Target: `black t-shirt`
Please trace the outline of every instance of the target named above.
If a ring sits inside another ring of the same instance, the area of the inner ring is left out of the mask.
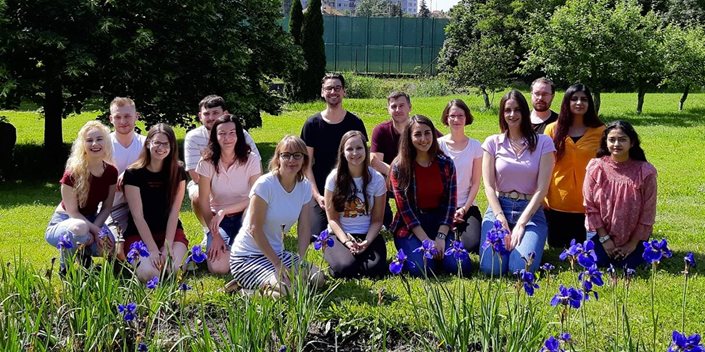
[[[167,196],[170,188],[167,184],[168,173],[165,169],[156,173],[150,171],[146,168],[138,169],[127,169],[124,174],[123,181],[125,186],[130,185],[140,188],[140,196],[142,203],[143,216],[153,234],[165,233],[171,206],[168,202]],[[131,214],[128,221],[128,227],[125,232],[126,236],[135,235],[139,234]],[[183,167],[179,166],[178,181],[186,181],[186,173]],[[183,228],[179,219],[177,228]]]
[[[543,122],[538,124],[533,124],[532,122],[532,126],[534,130],[537,134],[543,134],[545,129],[547,125],[558,120],[558,113],[555,112],[551,110],[551,114],[549,118]]]
[[[361,119],[348,111],[343,119],[340,123],[334,124],[327,123],[322,117],[321,112],[310,117],[304,124],[301,133],[301,137],[308,147],[314,148],[314,157],[312,169],[319,193],[323,195],[326,177],[335,166],[339,145],[343,135],[349,131],[354,130],[358,130],[368,139],[364,124]]]

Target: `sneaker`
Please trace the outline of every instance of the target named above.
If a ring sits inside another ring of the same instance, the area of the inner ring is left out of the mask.
[[[241,289],[241,287],[238,282],[234,279],[226,283],[224,289],[226,293],[232,293],[237,291]]]

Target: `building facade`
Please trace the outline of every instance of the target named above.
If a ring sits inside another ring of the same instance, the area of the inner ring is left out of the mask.
[[[322,4],[329,6],[329,7],[344,13],[347,11],[351,14],[354,14],[357,6],[362,0],[322,0]],[[392,3],[396,3],[401,5],[402,12],[406,15],[416,15],[418,11],[417,9],[418,5],[418,0],[386,0]],[[303,9],[307,7],[308,0],[301,0]]]

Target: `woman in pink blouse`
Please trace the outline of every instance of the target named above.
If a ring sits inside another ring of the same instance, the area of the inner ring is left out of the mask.
[[[642,243],[650,237],[655,220],[657,191],[656,169],[647,161],[637,133],[629,123],[624,121],[614,121],[607,126],[602,136],[597,156],[588,163],[583,189],[586,211],[586,226],[588,230],[587,239],[593,238],[599,267],[612,264],[616,267],[625,267],[633,268],[643,263],[642,255],[644,248]]]

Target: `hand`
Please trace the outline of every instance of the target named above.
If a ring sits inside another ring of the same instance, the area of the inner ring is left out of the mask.
[[[366,239],[360,242],[356,242],[356,253],[354,254],[359,254],[365,251],[366,251],[369,246],[369,241]]]
[[[609,257],[615,259],[615,252],[616,248],[614,242],[610,239],[609,239],[603,243],[602,244],[603,248],[608,256]]]
[[[153,250],[155,251],[150,251],[150,255],[148,258],[149,262],[158,270],[161,271],[163,266],[163,260],[162,253],[157,250]]]
[[[437,250],[437,255],[433,258],[439,260],[443,259],[445,250],[445,239],[436,238],[434,242],[435,242],[435,246]]]
[[[615,248],[613,252],[614,254],[614,259],[617,260],[622,260],[629,256],[635,250],[638,243],[633,243],[630,241],[625,244],[625,245]]]
[[[160,251],[161,255],[161,264],[162,266],[166,264],[169,258],[173,253],[173,243],[169,242],[170,241],[165,241],[164,245],[161,249]]]
[[[503,228],[508,231],[511,231],[506,217],[503,212],[500,214],[495,216],[496,220],[499,220],[502,225]]]
[[[510,241],[508,245],[508,250],[512,250],[518,246],[521,242],[522,239],[525,232],[525,225],[523,224],[517,223],[511,233],[511,236]]]
[[[98,251],[101,255],[106,252],[108,253],[112,253],[114,249],[114,242],[111,237],[106,235],[102,238],[95,236],[93,238],[97,245]]]
[[[219,233],[220,226],[219,228],[219,226],[225,216],[225,214],[223,210],[219,210],[212,218],[208,227],[211,234],[214,236]]]
[[[275,265],[276,276],[278,281],[282,284],[288,286],[290,285],[289,271],[287,267],[280,261],[279,265]]]
[[[314,195],[316,201],[321,209],[325,209],[325,198],[323,195],[317,194],[319,195]]]
[[[464,218],[466,211],[464,207],[461,207],[457,209],[454,214],[454,222],[456,223],[460,223],[465,221]]]
[[[118,176],[118,178],[116,184],[116,192],[123,192],[123,180],[124,172]]]
[[[211,234],[212,238],[211,242],[211,246],[207,250],[207,258],[210,260],[217,260],[221,253],[225,252],[225,244],[222,238],[219,233],[220,232],[215,232],[215,235],[212,231]]]

